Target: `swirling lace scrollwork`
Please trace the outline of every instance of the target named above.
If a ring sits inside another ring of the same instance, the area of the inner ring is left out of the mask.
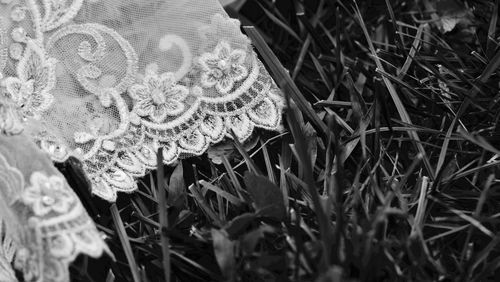
[[[160,36],[143,36],[127,32],[127,19],[119,26],[101,19],[99,23],[88,23],[77,14],[87,2],[82,0],[25,0],[33,28],[24,22],[14,35],[19,40],[13,46],[7,72],[3,69],[6,36],[0,32],[0,69],[11,78],[2,79],[4,87],[0,89],[15,107],[5,107],[0,100],[0,133],[19,134],[23,128],[22,117],[26,120],[24,129],[54,161],[63,161],[72,155],[83,161],[83,167],[92,183],[93,193],[109,201],[116,201],[117,192],[134,192],[137,188],[136,179],[156,167],[156,152],[162,146],[165,164],[172,164],[181,158],[203,154],[210,145],[232,137],[232,131],[241,142],[247,139],[256,128],[279,130],[283,103],[279,91],[253,52],[249,40],[239,31],[239,22],[219,13],[203,24],[203,18],[197,19],[196,28],[203,25],[198,34],[183,27],[165,33],[164,27],[158,28]],[[62,177],[47,163],[42,167],[32,167],[19,176],[0,161],[0,181],[8,181],[15,189],[0,190],[7,197],[0,197],[0,215],[6,216],[12,208],[25,224],[17,226],[22,230],[9,229],[13,241],[5,241],[3,256],[10,262],[16,252],[14,264],[23,271],[26,280],[53,281],[68,281],[68,264],[80,253],[97,256],[107,249],[83,207]],[[44,158],[32,149],[27,136],[8,136],[0,134],[0,138],[12,138],[6,143],[17,144],[30,152],[30,157]],[[133,48],[141,38],[147,38],[139,55]],[[153,20],[162,16],[156,10],[147,12]],[[157,66],[154,72],[143,70],[148,63]],[[152,45],[156,49],[154,56],[144,55]],[[24,176],[30,183],[20,183]],[[0,140],[0,150],[5,144],[4,140]],[[179,70],[171,69],[180,62]],[[184,30],[182,35],[171,33]]]
[[[160,51],[167,51],[171,49],[175,46],[177,46],[181,52],[183,60],[181,67],[175,72],[174,76],[176,80],[182,79],[191,70],[193,57],[189,47],[185,40],[179,36],[174,34],[167,34],[160,39],[159,46]]]
[[[84,158],[89,158],[95,154],[104,145],[109,143],[108,139],[116,138],[126,133],[128,126],[130,113],[127,104],[121,96],[136,79],[138,64],[138,60],[137,55],[131,45],[115,31],[99,24],[82,24],[80,25],[68,25],[57,30],[48,40],[46,45],[49,52],[54,49],[58,41],[64,40],[66,36],[73,36],[77,34],[90,37],[93,41],[93,43],[86,40],[81,41],[78,47],[78,55],[86,63],[76,71],[76,77],[80,84],[84,89],[97,96],[104,107],[109,107],[113,104],[117,108],[119,115],[119,123],[117,128],[103,135],[95,134],[83,131],[75,132],[75,143],[91,145],[89,149],[84,152]],[[123,63],[126,67],[124,77],[113,85],[102,87],[96,81],[99,77],[103,76],[102,70],[96,64],[105,58],[107,45],[105,35],[113,39],[121,49],[125,59]]]
[[[40,8],[41,8],[37,0],[26,0],[26,3],[31,13],[33,23],[33,27],[35,31],[35,37],[37,41],[42,42],[44,33],[54,30],[72,20],[78,13],[84,1],[85,0],[69,0],[70,4],[68,6],[68,1],[52,0],[41,0],[41,4],[43,5],[43,14]]]
[[[42,0],[43,7],[36,0],[27,0],[34,26],[36,41],[27,45],[41,58],[48,60],[52,57],[58,59],[64,67],[62,76],[74,77],[79,85],[75,89],[83,89],[95,96],[103,108],[96,110],[103,112],[107,109],[117,112],[97,115],[97,119],[107,119],[107,129],[99,130],[100,125],[81,126],[70,132],[70,136],[58,136],[58,132],[53,132],[50,124],[43,125],[44,130],[35,133],[34,137],[41,148],[50,153],[54,161],[63,161],[69,156],[76,156],[83,162],[84,168],[93,184],[93,192],[106,200],[115,201],[117,191],[132,192],[137,189],[135,180],[156,166],[155,152],[163,146],[165,164],[171,164],[180,158],[203,154],[210,145],[232,137],[232,131],[241,142],[247,139],[256,128],[278,130],[281,123],[282,97],[260,61],[256,57],[247,38],[239,31],[239,22],[221,14],[215,14],[207,25],[199,28],[200,43],[197,49],[189,45],[185,39],[176,34],[168,33],[155,41],[160,52],[171,54],[178,52],[182,58],[179,70],[163,73],[158,70],[159,62],[139,62],[139,57],[131,43],[114,30],[101,24],[72,22],[83,4],[82,0],[64,1]],[[21,79],[9,82],[8,93],[33,93],[43,91],[31,87],[31,81]],[[143,66],[148,64],[153,67],[147,67],[143,75],[138,73],[139,65]],[[110,62],[115,70],[114,74],[107,73]],[[60,95],[59,83],[55,89],[49,88]],[[93,123],[93,117],[89,115],[88,123]],[[35,49],[29,46],[38,46],[40,50]],[[23,58],[18,65],[23,65]]]
[[[58,30],[48,39],[47,46],[47,50],[50,51],[58,41],[69,35],[81,34],[89,36],[95,41],[96,47],[96,52],[91,52],[92,44],[88,41],[82,41],[79,46],[78,51],[79,56],[86,61],[95,62],[102,60],[105,55],[106,45],[105,40],[102,34],[106,34],[113,38],[118,43],[124,54],[126,59],[126,72],[124,77],[115,85],[103,88],[92,81],[100,77],[102,74],[101,70],[94,64],[86,64],[77,71],[77,78],[81,85],[88,91],[96,95],[105,107],[110,107],[113,93],[121,94],[125,92],[130,85],[132,85],[136,78],[138,66],[138,57],[130,43],[120,36],[116,31],[99,24],[87,23],[89,24],[69,25]]]

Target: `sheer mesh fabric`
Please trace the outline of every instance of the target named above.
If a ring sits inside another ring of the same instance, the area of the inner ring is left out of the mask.
[[[14,115],[7,115],[6,104],[0,104],[0,126],[0,162],[0,281],[17,281],[14,271],[14,267],[23,272],[24,281],[69,281],[68,265],[80,254],[84,254],[94,257],[100,257],[104,251],[109,251],[101,236],[76,195],[53,165],[49,158],[25,135],[11,130],[18,128],[13,125],[19,121],[10,120]]]
[[[67,265],[79,252],[98,257],[106,248],[81,204],[64,180],[50,164],[50,160],[61,162],[72,156],[79,159],[92,184],[92,193],[111,202],[116,200],[117,192],[131,193],[137,189],[136,179],[157,166],[156,151],[162,147],[165,164],[171,164],[182,158],[203,154],[211,145],[236,136],[241,142],[250,137],[256,128],[279,131],[283,106],[282,95],[253,51],[249,39],[241,33],[239,21],[228,18],[217,0],[0,0],[0,190],[2,194],[0,208],[3,224],[0,231],[9,238],[0,249],[0,278],[7,281],[12,278],[12,263],[23,271],[28,281],[68,281]],[[17,222],[25,225],[15,227]]]
[[[279,128],[282,103],[280,93],[253,51],[248,38],[241,33],[238,20],[229,19],[217,1],[184,0],[140,1],[99,1],[25,0],[26,20],[10,22],[11,37],[7,36],[5,46],[11,54],[7,59],[4,75],[5,92],[19,104],[28,122],[27,131],[55,161],[64,161],[70,154],[83,161],[87,172],[93,183],[93,193],[107,200],[114,201],[118,191],[131,192],[136,189],[134,178],[142,175],[155,166],[154,151],[163,146],[167,165],[180,158],[204,153],[209,146],[230,136],[231,130],[242,141],[248,138],[256,127],[275,131]],[[22,50],[22,56],[13,57],[13,45]],[[19,34],[25,32],[21,41]],[[17,6],[9,4],[11,10]]]

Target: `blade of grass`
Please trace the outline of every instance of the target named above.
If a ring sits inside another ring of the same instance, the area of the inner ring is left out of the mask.
[[[200,184],[205,188],[212,191],[218,195],[219,195],[224,198],[231,203],[236,206],[240,206],[244,204],[244,201],[243,201],[229,193],[214,185],[213,185],[206,181],[202,180],[200,180]]]
[[[452,228],[448,231],[444,232],[441,232],[434,236],[424,240],[427,242],[431,242],[435,240],[441,239],[447,236],[454,234],[463,230],[464,230],[470,226],[470,224],[465,224],[467,225],[457,226],[459,227]]]
[[[387,77],[381,76],[382,79],[397,109],[399,114],[402,121],[409,124],[413,124],[407,111],[398,95],[396,90],[392,84]],[[372,42],[366,26],[358,6],[356,5],[355,15],[362,29],[369,46],[369,49],[376,64],[378,69],[385,72],[382,64],[379,58]],[[433,170],[424,148],[420,141],[418,133],[414,131],[408,131],[407,133],[412,140],[414,145],[417,149],[422,155],[424,164],[427,172],[432,181],[434,178],[434,170]]]
[[[345,150],[340,144],[340,131],[335,119],[330,116],[329,119],[329,127],[332,129],[331,139],[333,139],[334,165],[335,174],[330,174],[329,190],[334,194],[329,196],[334,200],[335,215],[336,215],[335,227],[333,235],[334,246],[336,247],[335,253],[337,257],[334,257],[336,265],[337,264],[343,263],[345,259],[344,249],[341,247],[344,240],[345,233],[344,204],[343,198],[344,194],[345,173],[344,172],[344,161],[342,160]],[[330,251],[328,248],[326,251]]]
[[[404,39],[402,35],[398,32],[398,27],[396,23],[396,18],[394,12],[394,11],[389,0],[385,0],[386,5],[388,10],[392,25],[394,30],[393,32],[399,36],[399,38],[395,38],[395,43],[399,50],[408,57],[410,57],[411,56],[407,55],[406,49],[404,47]]]
[[[205,213],[213,222],[213,224],[219,227],[223,226],[223,223],[219,217],[217,217],[216,213],[212,210],[207,202],[203,196],[201,192],[197,186],[193,184],[189,186],[189,190],[193,196],[200,207]]]
[[[471,267],[470,266],[468,273],[470,277],[474,271],[479,265],[483,261],[487,260],[491,253],[497,248],[499,243],[500,243],[500,236],[495,236],[490,242],[480,253],[475,256],[475,259]]]
[[[306,139],[305,134],[297,121],[297,117],[295,115],[295,111],[287,111],[287,120],[290,127],[296,143],[295,149],[296,148],[300,161],[303,165],[305,183],[312,200],[314,209],[318,222],[323,248],[321,266],[322,271],[325,271],[330,264],[331,228],[328,218],[325,213],[321,204],[319,195],[314,182],[313,172],[307,151]],[[290,100],[286,99],[287,103],[290,104]]]
[[[435,202],[443,206],[444,207],[448,208],[449,211],[455,214],[459,217],[465,221],[466,221],[475,227],[486,235],[491,238],[495,238],[495,234],[476,219],[472,217],[457,209],[450,207],[447,205],[442,201],[435,197],[431,195],[427,196]]]
[[[494,9],[493,9],[489,27],[488,32],[488,36],[486,48],[486,55],[489,59],[493,55],[495,48],[496,50],[497,45],[495,41],[496,28],[497,24],[498,16],[498,12],[499,0],[496,0],[494,5]]]
[[[495,179],[495,175],[494,174],[490,174],[487,179],[485,183],[484,188],[481,192],[481,194],[477,202],[476,207],[472,215],[475,218],[479,218],[485,202],[494,179]],[[470,241],[473,236],[473,228],[471,227],[468,231],[467,237],[463,245],[468,246]],[[464,250],[461,255],[461,261],[464,261],[466,257],[466,251],[465,253],[466,248],[464,246],[463,250]]]
[[[340,32],[336,32],[335,36],[335,40],[333,43],[333,40],[331,44],[336,43],[336,45],[333,45],[335,49],[336,68],[337,74],[338,72],[337,81],[337,85],[340,85],[341,77],[342,77],[342,73],[340,70],[344,69],[342,61],[342,50],[340,44],[341,39],[340,36]],[[336,27],[340,28],[341,24],[341,20],[340,7],[337,6],[335,9],[335,13]]]
[[[292,74],[292,79],[295,81],[303,65],[305,57],[308,53],[310,44],[311,44],[312,38],[309,34],[306,39],[306,40],[302,46],[296,63]]]
[[[318,116],[310,104],[305,98],[281,63],[276,56],[271,50],[262,37],[254,27],[247,26],[243,28],[252,41],[274,76],[276,82],[281,86],[284,91],[286,91],[297,104],[299,108],[312,123],[318,133],[325,137],[328,130],[326,125]]]
[[[398,77],[401,78],[406,75],[406,74],[412,63],[416,53],[419,49],[420,47],[421,39],[425,25],[426,24],[421,24],[423,25],[419,25],[417,32],[409,53],[403,66],[398,72]],[[385,1],[388,2],[388,0]]]
[[[262,175],[262,173],[251,158],[248,153],[238,139],[233,130],[230,131],[231,135],[233,139],[233,142],[235,146],[239,152],[243,157],[250,171],[258,175]]]
[[[465,112],[471,103],[470,99],[466,98],[464,102],[460,106],[450,126],[449,127],[445,137],[437,164],[436,171],[438,171],[442,168],[447,152],[451,135],[454,130],[456,125],[460,118]],[[479,83],[486,83],[489,78],[500,65],[500,51],[498,51],[493,58],[486,67],[478,79]],[[473,88],[469,97],[474,98],[477,94],[479,92],[478,87],[473,87]]]
[[[257,3],[261,8],[269,19],[284,30],[299,42],[302,43],[302,39],[300,37],[294,30],[290,28],[288,24],[283,22],[282,20],[277,17],[272,13],[269,11],[262,5],[258,2]]]
[[[129,238],[127,234],[122,220],[120,214],[115,202],[110,207],[110,209],[114,224],[121,243],[126,256],[133,279],[134,282],[141,282],[139,270],[131,247]]]
[[[241,201],[242,199],[243,203],[245,201],[245,197],[242,194],[243,189],[239,181],[238,180],[233,168],[231,166],[226,156],[225,155],[222,157],[222,161],[227,173],[228,174],[232,184],[234,186],[237,193]]]
[[[429,180],[428,177],[423,176],[421,180],[420,187],[420,193],[417,206],[417,211],[415,217],[414,223],[412,227],[412,235],[409,236],[415,236],[415,232],[419,230],[423,230],[424,222],[424,218],[427,206],[427,192],[429,184]]]
[[[158,198],[159,210],[158,208],[160,223],[160,227],[161,245],[163,258],[162,259],[162,264],[166,282],[170,282],[171,265],[170,264],[170,245],[168,236],[166,231],[167,231],[169,227],[167,207],[167,198],[166,193],[164,169],[163,158],[163,149],[164,148],[160,147],[157,153],[157,178]]]
[[[261,144],[262,150],[264,157],[268,177],[272,183],[276,184],[276,178],[272,165],[268,150],[266,145],[263,140],[261,140]]]
[[[287,181],[286,176],[285,174],[286,170],[283,163],[284,163],[283,159],[280,155],[279,163],[280,167],[280,189],[282,193],[284,201],[285,209],[288,213],[289,207],[289,201],[288,199],[289,195]]]
[[[323,39],[323,38],[319,36],[319,34],[315,31],[315,27],[310,23],[308,18],[306,17],[305,13],[298,13],[297,15],[297,19],[302,23],[308,32],[309,35],[311,35],[314,41],[323,53],[327,53],[330,51],[327,44],[326,43]]]
[[[329,92],[331,92],[333,87],[332,86],[330,81],[323,67],[316,57],[311,53],[309,53],[310,58],[319,74],[323,83],[327,88]]]

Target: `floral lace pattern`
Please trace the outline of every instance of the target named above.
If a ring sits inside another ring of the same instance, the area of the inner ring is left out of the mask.
[[[0,193],[1,197],[0,206],[2,212],[0,216],[2,232],[2,247],[0,251],[0,281],[17,281],[13,275],[11,264],[23,272],[25,281],[69,281],[68,265],[81,253],[94,257],[100,256],[103,252],[108,250],[99,233],[77,197],[56,169],[46,165],[46,156],[21,135],[8,137],[0,135]],[[30,168],[19,168],[11,165],[11,160],[16,158],[16,154],[20,154],[19,150],[27,152],[36,163]],[[2,152],[12,153],[8,160]],[[25,176],[29,176],[29,180],[26,184]]]
[[[243,50],[236,49],[232,50],[228,42],[222,41],[216,47],[213,53],[205,53],[199,58],[199,62],[202,67],[203,72],[201,76],[201,82],[204,87],[215,87],[220,93],[225,94],[229,93],[234,86],[235,83],[244,79],[248,75],[248,71],[244,65],[246,54]]]
[[[134,106],[132,112],[142,117],[149,117],[153,122],[161,123],[165,120],[167,116],[175,116],[180,114],[184,111],[185,107],[182,102],[186,99],[189,91],[185,86],[177,85],[175,79],[175,75],[172,73],[166,73],[159,75],[155,73],[150,73],[145,77],[143,84],[136,84],[131,87],[128,92],[131,98],[135,100]]]
[[[36,216],[44,216],[51,212],[62,214],[68,212],[71,206],[76,200],[73,194],[64,188],[64,180],[59,177],[53,176],[48,177],[39,172],[34,172],[31,177],[31,185],[23,192],[22,199],[25,205],[30,206]]]
[[[175,9],[183,10],[180,0],[130,1],[40,0],[0,0],[0,8],[11,17],[0,18],[0,186],[0,219],[7,229],[0,250],[0,280],[10,281],[14,279],[11,264],[22,271],[26,281],[69,281],[68,264],[80,253],[96,257],[108,249],[81,203],[62,177],[47,161],[45,155],[32,147],[32,140],[55,161],[65,161],[70,155],[78,158],[91,182],[93,194],[109,201],[116,201],[117,192],[131,193],[137,189],[136,179],[157,166],[156,151],[162,147],[164,164],[171,164],[182,158],[204,154],[211,144],[235,137],[241,141],[247,140],[255,129],[280,130],[283,96],[253,51],[248,38],[241,33],[239,21],[227,17],[218,5],[208,12],[203,9],[217,4],[199,0],[184,0],[189,8],[197,4],[203,6],[195,15],[191,10],[183,15],[177,15]],[[176,17],[181,21],[188,15],[196,18],[188,28],[182,23],[171,29],[161,25],[165,18]],[[27,153],[38,162],[24,166],[14,157]],[[102,13],[100,21],[87,20]]]
[[[16,17],[20,22],[31,19],[34,31],[23,34],[22,40],[13,40],[25,50],[17,64],[16,75],[3,79],[4,91],[22,110],[30,133],[41,148],[50,154],[54,161],[63,161],[71,155],[80,159],[92,183],[92,193],[104,199],[115,202],[118,192],[132,192],[136,190],[136,178],[143,176],[156,166],[156,151],[162,146],[165,164],[170,164],[181,158],[203,154],[210,145],[232,137],[232,133],[241,141],[246,140],[256,128],[279,131],[284,103],[282,95],[253,51],[248,38],[241,34],[239,22],[217,12],[205,25],[198,27],[199,49],[195,49],[180,36],[168,33],[156,41],[158,52],[176,53],[179,62],[176,70],[166,70],[162,61],[143,61],[134,48],[138,43],[133,44],[115,30],[100,23],[76,22],[82,6],[90,10],[96,1],[88,3],[82,0],[62,1],[42,0],[43,6],[32,0],[28,0],[26,10],[32,17]],[[53,129],[66,121],[60,120],[51,124],[55,109],[64,110],[59,108],[58,102],[66,88],[61,88],[70,78],[74,79],[83,98],[89,100],[85,105],[95,115],[85,120],[85,125],[73,126],[70,132],[67,128]],[[50,190],[39,189],[32,185],[33,197],[26,200],[42,214],[63,210],[67,205],[65,200],[53,198]],[[46,202],[37,200],[42,194],[46,196]]]

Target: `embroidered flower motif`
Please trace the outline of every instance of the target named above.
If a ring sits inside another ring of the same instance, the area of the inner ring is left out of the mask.
[[[230,92],[236,82],[243,80],[248,74],[248,70],[244,65],[246,54],[244,50],[236,49],[232,49],[228,42],[222,41],[215,48],[214,53],[205,53],[199,58],[199,62],[202,68],[201,82],[203,86],[207,88],[215,86],[218,91],[223,94]]]
[[[9,77],[4,80],[4,84],[7,92],[10,97],[22,110],[22,115],[36,119],[40,119],[40,115],[45,111],[48,110],[53,102],[54,96],[49,92],[55,87],[55,67],[56,63],[55,59],[49,58],[47,59],[43,50],[33,42],[28,42],[27,48],[24,55],[19,62],[17,66],[17,77]]]
[[[154,72],[149,72],[144,79],[143,84],[137,84],[130,87],[129,94],[135,101],[133,109],[133,112],[142,117],[146,117],[149,116],[152,121],[159,123],[163,122],[167,116],[173,116],[181,114],[185,108],[183,102],[186,98],[189,92],[187,87],[177,84],[173,73],[166,73],[159,75]]]
[[[35,215],[38,216],[43,216],[52,211],[61,214],[69,211],[70,208],[75,199],[74,195],[69,192],[64,186],[64,180],[58,176],[52,176],[48,177],[40,172],[35,172],[30,176],[31,186],[24,191],[22,195],[22,201],[27,205],[31,206]]]

